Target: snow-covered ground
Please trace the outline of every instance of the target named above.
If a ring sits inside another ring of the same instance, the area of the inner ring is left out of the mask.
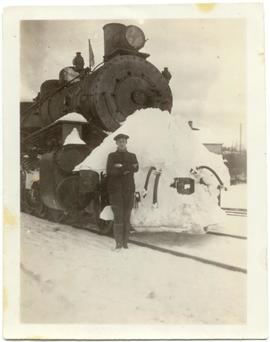
[[[143,232],[141,233],[137,233],[132,236],[132,240],[147,242],[165,248],[182,253],[202,258],[208,260],[245,269],[247,268],[246,259],[246,240],[242,239],[237,239],[225,236],[222,236],[207,234],[192,235],[184,233],[166,232],[168,233],[160,232],[156,233],[148,232]]]
[[[246,304],[246,274],[227,270],[192,260],[162,253],[130,244],[130,249],[117,253],[113,250],[114,241],[109,238],[67,226],[49,222],[22,213],[21,218],[21,317],[23,322],[36,323],[127,324],[240,324],[245,322]],[[209,258],[219,254],[218,246],[222,243],[222,255],[238,249],[235,244],[240,241],[239,256],[232,258],[232,262],[237,263],[242,253],[242,260],[245,260],[244,240],[229,239],[211,235],[198,236],[178,233],[180,234],[164,242],[174,248],[181,246],[189,249],[189,254],[197,252]],[[155,242],[159,240],[156,235]]]
[[[221,200],[221,204],[223,207],[236,208],[241,208],[246,209],[247,207],[247,184],[236,184],[238,185],[233,185],[229,187],[228,191],[222,191]]]

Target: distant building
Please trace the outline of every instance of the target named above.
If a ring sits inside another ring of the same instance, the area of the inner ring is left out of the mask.
[[[193,126],[193,121],[188,121],[188,123],[190,127],[193,131],[197,131],[196,134],[200,139],[202,143],[209,151],[213,153],[222,155],[222,150],[223,142],[208,128],[203,127],[201,128],[197,128]]]
[[[228,148],[223,147],[223,143],[217,135],[207,127],[202,127],[198,128],[194,127],[192,121],[187,121],[190,127],[201,141],[201,142],[210,152],[221,155],[226,163],[229,170],[231,180],[231,184],[244,183],[247,181],[247,156],[246,151],[239,151]]]
[[[222,154],[222,149],[223,143],[203,143],[204,146],[211,152],[218,154]]]

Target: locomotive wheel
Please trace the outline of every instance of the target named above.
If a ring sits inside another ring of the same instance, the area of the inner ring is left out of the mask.
[[[89,193],[86,193],[80,192],[80,179],[78,175],[74,175],[66,178],[59,183],[56,190],[58,199],[62,206],[66,211],[71,212],[75,211],[80,211],[86,207],[91,199]]]
[[[36,216],[41,217],[45,217],[46,215],[46,209],[40,197],[39,184],[38,182],[34,182],[32,185],[31,189],[29,190],[24,191],[23,198],[23,208],[26,213],[33,214]]]
[[[64,220],[65,220],[67,216],[64,211],[57,210],[49,208],[47,209],[48,211],[48,219],[53,222],[60,223],[64,222]]]
[[[46,218],[47,214],[47,207],[41,202],[39,207],[34,209],[34,214],[39,217],[42,218]]]
[[[41,199],[40,194],[39,184],[38,182],[34,182],[31,188],[30,193],[30,199],[32,207],[32,213],[36,216],[40,217],[41,218],[45,218],[47,213],[47,209],[45,205],[43,203]]]
[[[31,203],[30,198],[30,192],[29,190],[25,190],[22,196],[22,209],[25,213],[29,214],[33,214],[34,210],[34,209]]]
[[[85,212],[89,215],[89,221],[90,223],[95,225],[98,227],[99,227],[100,219],[99,220],[100,210],[100,202],[99,195],[96,193],[94,193],[88,204],[85,208]]]

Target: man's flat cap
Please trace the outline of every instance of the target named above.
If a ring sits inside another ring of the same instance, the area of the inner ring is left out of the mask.
[[[116,141],[119,139],[124,138],[125,139],[129,139],[129,136],[125,134],[119,134],[115,136],[114,139]]]

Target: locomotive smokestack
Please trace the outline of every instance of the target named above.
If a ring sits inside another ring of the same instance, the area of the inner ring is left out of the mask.
[[[104,60],[106,60],[119,48],[119,44],[121,47],[121,36],[123,36],[123,31],[125,30],[126,26],[122,24],[114,23],[110,23],[112,24],[108,24],[103,27],[104,33]]]

